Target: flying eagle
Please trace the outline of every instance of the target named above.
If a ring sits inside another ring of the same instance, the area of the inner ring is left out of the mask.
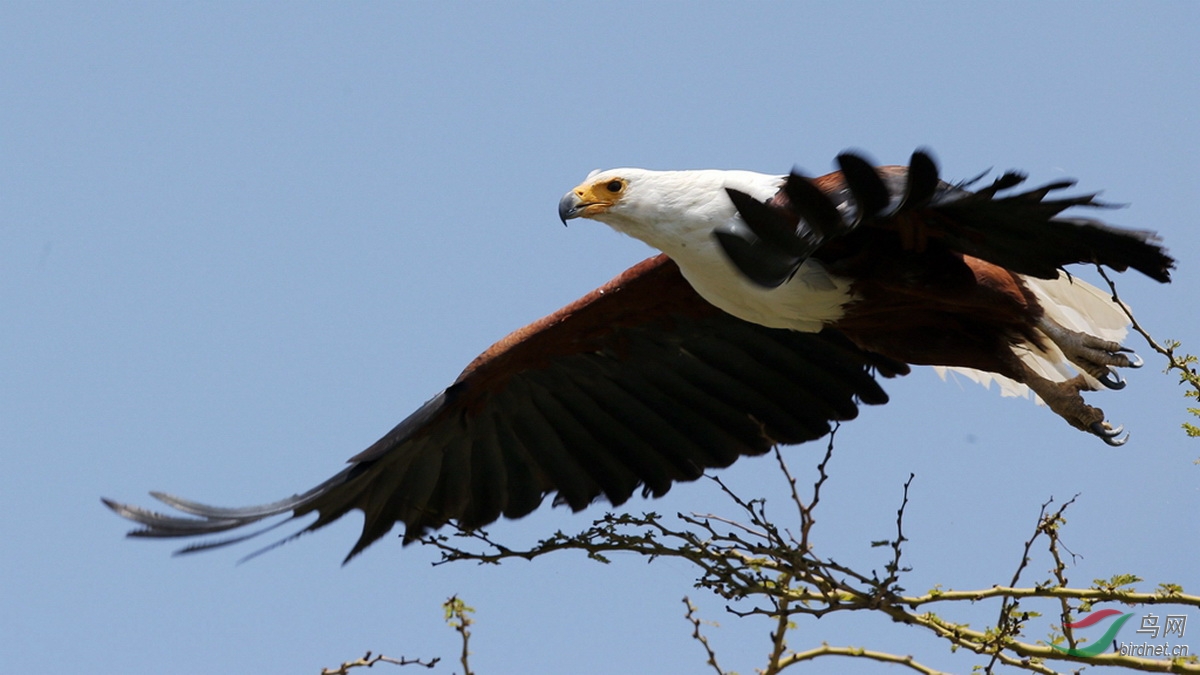
[[[357,508],[365,514],[362,532],[347,560],[403,522],[406,543],[449,523],[468,530],[527,515],[553,492],[555,501],[579,511],[600,497],[619,506],[636,491],[660,497],[674,484],[780,445],[814,440],[828,433],[831,422],[855,418],[859,405],[888,401],[876,378],[907,374],[910,364],[950,368],[985,383],[997,381],[1010,392],[1028,388],[1069,424],[1117,446],[1127,439],[1080,396],[1082,391],[1125,386],[1114,368],[1141,366],[1141,359],[1120,344],[1127,321],[1124,311],[1098,289],[1066,274],[1062,267],[1080,262],[1136,270],[1164,284],[1174,263],[1151,232],[1117,229],[1092,219],[1060,216],[1069,207],[1104,207],[1093,195],[1051,198],[1071,181],[1013,194],[1025,176],[1010,171],[981,189],[943,182],[930,155],[917,150],[908,166],[874,167],[855,153],[838,156],[839,170],[815,179],[737,171],[658,171],[623,169],[594,172],[559,201],[559,217],[595,219],[662,250],[572,304],[503,338],[468,365],[459,377],[329,479],[307,492],[257,507],[219,508],[155,492],[152,496],[187,515],[171,516],[104,499],[116,513],[141,525],[131,537],[188,537],[236,530],[273,516],[318,514],[302,532],[318,529]],[[262,531],[189,545],[184,551],[200,550],[244,540]]]

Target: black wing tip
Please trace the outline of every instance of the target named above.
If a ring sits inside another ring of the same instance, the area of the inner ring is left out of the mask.
[[[891,200],[890,192],[878,172],[874,163],[856,152],[843,152],[836,157],[836,162],[850,191],[854,198],[857,214],[856,221],[861,221],[879,214],[887,208]]]
[[[1060,179],[1018,192],[1006,192],[1024,184],[1029,178],[1025,172],[1009,169],[982,188],[967,190],[990,173],[988,169],[973,178],[950,185],[937,182],[938,188],[925,206],[942,214],[949,225],[943,233],[944,240],[951,248],[1023,274],[1040,278],[1054,278],[1066,266],[1072,264],[1098,264],[1120,272],[1132,268],[1161,283],[1168,283],[1175,261],[1159,243],[1159,237],[1152,232],[1119,228],[1095,219],[1061,216],[1064,211],[1075,207],[1105,209],[1119,208],[1125,205],[1099,201],[1099,192],[1071,196],[1058,194],[1075,186],[1075,179]],[[916,193],[917,173],[930,171],[931,155],[923,148],[913,153],[909,171],[908,193],[897,211],[906,209],[912,194]]]
[[[897,213],[926,206],[936,194],[940,184],[938,164],[930,151],[924,148],[919,148],[911,155],[906,180],[905,192],[897,209]]]
[[[162,513],[105,497],[100,498],[103,505],[121,517],[140,526],[125,533],[127,537],[143,539],[195,539],[199,540],[174,552],[174,555],[182,555],[229,546],[253,538],[293,520],[311,510],[311,503],[329,485],[329,481],[306,493],[265,505],[240,508],[227,508],[210,506],[157,491],[150,492],[151,496],[179,513]],[[244,532],[248,527],[268,519],[289,513],[287,518],[250,532]],[[216,539],[200,539],[235,530],[243,533]]]
[[[856,166],[866,166],[872,168],[875,166],[874,161],[867,152],[859,148],[848,148],[835,156],[835,163],[841,168],[848,164]]]

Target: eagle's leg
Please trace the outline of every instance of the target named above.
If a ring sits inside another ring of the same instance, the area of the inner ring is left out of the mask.
[[[1065,381],[1056,382],[1042,377],[1021,363],[1020,369],[1023,375],[1023,382],[1033,390],[1046,404],[1052,410],[1075,428],[1094,434],[1110,445],[1116,446],[1124,445],[1129,435],[1119,436],[1124,431],[1122,426],[1113,427],[1106,421],[1102,410],[1087,405],[1079,392],[1093,390],[1092,386],[1082,374]]]
[[[1125,387],[1125,381],[1112,367],[1140,368],[1144,362],[1135,353],[1116,342],[1104,339],[1085,333],[1070,330],[1043,316],[1037,323],[1037,327],[1059,348],[1070,362],[1096,379],[1107,388],[1116,390]]]

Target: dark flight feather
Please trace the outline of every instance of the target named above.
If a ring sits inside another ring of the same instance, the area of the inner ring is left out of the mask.
[[[1108,208],[1092,194],[1052,198],[1052,194],[1073,186],[1073,181],[1058,181],[1023,192],[1003,194],[1025,182],[1025,175],[1007,171],[990,185],[974,191],[965,189],[983,176],[955,186],[938,180],[936,163],[926,151],[915,151],[909,167],[875,167],[856,154],[844,153],[836,158],[841,171],[815,180],[793,172],[773,199],[763,202],[744,196],[733,201],[753,238],[736,242],[731,235],[718,239],[734,264],[751,280],[767,288],[784,284],[809,257],[835,265],[858,254],[867,246],[880,250],[891,236],[897,251],[922,251],[933,242],[955,252],[978,258],[1016,273],[1046,279],[1054,279],[1067,264],[1096,263],[1121,272],[1132,268],[1159,282],[1168,282],[1173,264],[1153,232],[1119,229],[1090,218],[1060,216],[1069,207]],[[790,240],[781,223],[792,223]]]
[[[878,405],[888,399],[873,376],[906,374],[906,365],[861,350],[836,333],[809,334],[765,328],[738,320],[703,301],[664,255],[639,264],[586,297],[500,341],[469,366],[457,380],[351,461],[351,466],[309,492],[255,508],[225,509],[155,493],[156,498],[186,515],[173,517],[106,500],[117,513],[143,526],[129,534],[139,537],[193,537],[244,528],[271,516],[319,514],[302,532],[318,529],[355,509],[364,512],[363,529],[347,560],[403,522],[405,542],[452,522],[475,529],[503,517],[518,518],[538,507],[547,495],[577,511],[600,498],[619,505],[639,490],[652,495],[665,494],[673,483],[697,479],[706,469],[727,466],[740,456],[762,454],[775,444],[813,440],[829,432],[831,421],[854,418],[859,401]],[[242,541],[253,534],[191,545],[186,551],[205,550]]]

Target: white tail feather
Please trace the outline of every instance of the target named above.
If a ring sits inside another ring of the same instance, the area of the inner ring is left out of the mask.
[[[1021,276],[1023,281],[1042,305],[1046,317],[1065,328],[1120,343],[1128,333],[1128,317],[1109,295],[1093,285],[1061,272],[1057,279],[1047,280]],[[1057,347],[1047,337],[1045,350],[1026,343],[1015,346],[1014,351],[1025,365],[1039,375],[1052,381],[1066,381],[1081,372],[1071,364]],[[933,368],[944,381],[950,373],[956,373],[987,388],[996,383],[1002,396],[1032,398],[1042,404],[1027,386],[1002,375],[969,368],[937,366]],[[1084,372],[1085,376],[1094,387],[1100,384]]]

